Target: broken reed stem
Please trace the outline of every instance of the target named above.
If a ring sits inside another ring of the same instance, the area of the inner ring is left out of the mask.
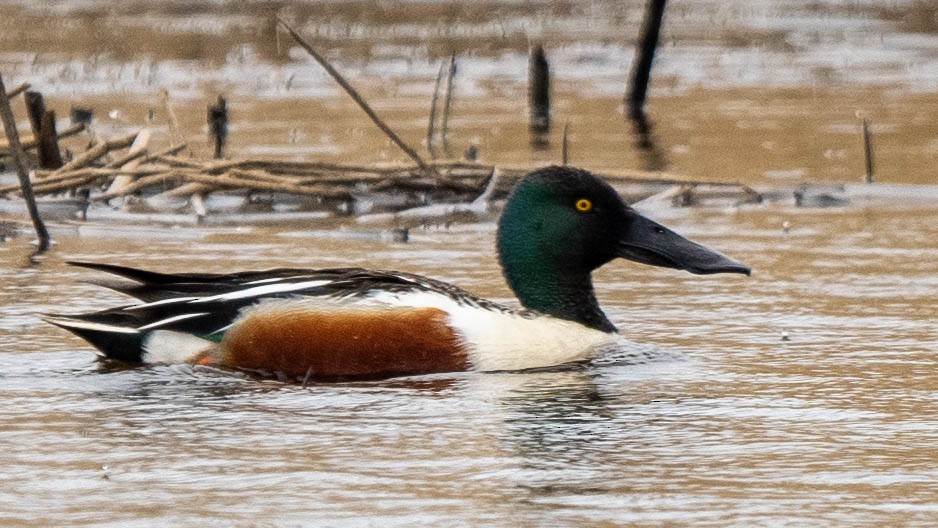
[[[24,159],[24,152],[20,143],[17,129],[15,124],[15,120],[1,75],[0,76],[0,120],[3,124],[9,143],[15,169],[19,179],[23,196],[38,239],[38,252],[45,252],[50,247],[50,235],[39,213]]]
[[[457,71],[456,56],[454,52],[450,58],[450,63],[447,75],[447,80],[441,129],[441,135],[443,142],[443,146],[444,152],[447,156],[452,157],[450,149],[448,133],[448,126],[451,106],[451,102],[453,98],[453,90],[454,78]]]
[[[445,63],[441,63],[435,84],[429,113],[429,118],[427,134],[427,145],[428,151],[434,160],[438,155],[435,149],[434,140],[436,125],[436,114],[438,98],[445,66]]]
[[[403,151],[417,163],[426,174],[432,175],[433,171],[413,148],[408,145],[381,119],[361,96],[336,69],[288,24],[282,18],[277,17],[278,23],[283,26],[295,41],[316,60],[351,97],[376,125],[383,132]]]

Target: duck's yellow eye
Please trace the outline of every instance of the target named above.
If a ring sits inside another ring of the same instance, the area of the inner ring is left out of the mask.
[[[588,199],[582,198],[575,203],[575,207],[578,211],[583,212],[587,212],[591,210],[593,206],[592,202]]]

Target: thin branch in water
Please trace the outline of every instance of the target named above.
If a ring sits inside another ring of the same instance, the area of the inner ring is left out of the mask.
[[[430,108],[427,135],[427,146],[428,150],[431,155],[431,158],[436,159],[438,155],[435,148],[434,140],[436,125],[436,115],[437,105],[445,64],[441,63],[441,65],[436,80]]]
[[[383,132],[403,151],[417,163],[425,174],[432,175],[436,172],[423,160],[417,152],[403,141],[374,111],[362,97],[335,68],[289,25],[281,18],[277,17],[278,23],[283,26],[295,41],[320,64],[351,97],[376,125]]]
[[[453,89],[454,79],[457,69],[455,53],[451,55],[449,68],[447,76],[447,86],[445,95],[441,131],[443,142],[444,151],[447,156],[452,157],[449,144],[448,135],[448,126],[452,97],[453,99]]]
[[[20,143],[18,132],[15,125],[15,120],[1,75],[0,76],[0,117],[6,132],[14,165],[21,185],[22,194],[37,235],[39,253],[45,252],[50,247],[50,235],[40,216],[24,161],[24,152]]]

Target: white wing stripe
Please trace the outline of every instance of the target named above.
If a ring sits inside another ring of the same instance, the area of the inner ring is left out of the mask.
[[[283,284],[272,284],[254,287],[246,289],[213,296],[199,298],[189,301],[191,303],[201,303],[219,301],[225,301],[257,297],[271,294],[288,292],[321,286],[331,283],[331,280],[317,280]]]
[[[160,300],[148,303],[144,303],[124,308],[128,311],[135,310],[144,309],[156,306],[175,303],[192,301],[198,299],[198,297],[177,297],[173,298],[169,298]]]
[[[289,277],[276,277],[274,278],[270,278],[262,279],[246,282],[243,284],[247,285],[251,285],[266,284],[283,281],[289,279]]]
[[[142,326],[136,329],[139,331],[144,331],[174,322],[201,316],[209,314],[207,312],[203,312],[201,313],[188,313],[175,316]]]

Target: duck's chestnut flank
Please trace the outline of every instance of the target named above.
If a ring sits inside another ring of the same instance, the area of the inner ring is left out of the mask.
[[[374,378],[466,370],[470,367],[467,351],[454,331],[447,323],[447,313],[437,308],[348,309],[319,311],[298,306],[289,306],[282,308],[249,310],[211,353],[214,365],[279,374],[291,379],[315,378],[332,380]]]

